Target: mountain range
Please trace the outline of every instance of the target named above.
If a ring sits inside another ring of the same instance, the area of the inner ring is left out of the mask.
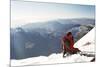
[[[31,23],[24,25],[20,26],[22,27],[11,28],[10,39],[11,37],[10,41],[11,55],[11,59],[23,59],[31,57],[44,56],[48,56],[53,53],[60,53],[61,51],[61,39],[66,33],[70,31],[73,34],[75,42],[76,42],[91,30],[95,25],[95,20],[93,19],[81,18],[79,19],[62,19],[47,21],[43,23]]]

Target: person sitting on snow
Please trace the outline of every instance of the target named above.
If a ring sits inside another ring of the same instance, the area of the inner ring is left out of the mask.
[[[63,57],[65,57],[65,54],[68,53],[70,54],[74,54],[80,51],[78,48],[74,48],[74,39],[71,32],[68,32],[61,40],[63,53]]]

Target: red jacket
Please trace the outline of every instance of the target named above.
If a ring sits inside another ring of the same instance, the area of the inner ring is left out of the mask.
[[[74,47],[73,48],[74,44],[74,40],[72,35],[67,36],[69,35],[65,35],[62,40],[62,46],[64,50],[68,50],[66,49],[72,50]],[[67,46],[65,45],[67,45],[66,42],[67,41],[69,41],[69,45],[70,43],[69,47]]]

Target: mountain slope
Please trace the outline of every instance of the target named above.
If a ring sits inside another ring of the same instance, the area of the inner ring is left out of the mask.
[[[11,37],[10,35],[11,39],[10,41],[11,49],[11,59],[23,59],[32,57],[43,56],[48,56],[53,53],[60,53],[61,51],[61,39],[66,33],[70,31],[73,34],[75,42],[76,42],[87,33],[94,27],[95,21],[94,19],[71,19],[67,20],[65,19],[61,19],[59,20],[49,21],[42,23],[31,23],[12,29],[11,27]]]
[[[18,66],[29,65],[33,65],[48,64],[54,64],[57,63],[55,64],[60,63],[66,63],[81,62],[90,62],[94,57],[81,56],[80,54],[76,54],[69,56],[68,56],[65,58],[62,57],[62,53],[56,54],[55,53],[48,56],[45,56],[33,57],[25,59],[19,60],[11,60],[11,66]],[[75,47],[79,48],[81,51],[94,52],[95,54],[95,28],[94,28],[82,38],[76,43],[75,42]]]
[[[87,33],[89,34],[87,34],[79,40],[77,40],[79,41],[75,43],[74,47],[76,47],[80,49],[82,51],[88,51],[95,52],[95,27],[89,32]]]

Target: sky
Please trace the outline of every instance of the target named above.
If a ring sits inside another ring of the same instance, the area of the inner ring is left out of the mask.
[[[62,19],[77,18],[95,18],[95,6],[91,5],[85,5],[69,4],[64,4],[50,3],[34,2],[17,1],[16,1],[11,1],[11,27],[16,27],[30,23],[44,22],[49,20]]]

